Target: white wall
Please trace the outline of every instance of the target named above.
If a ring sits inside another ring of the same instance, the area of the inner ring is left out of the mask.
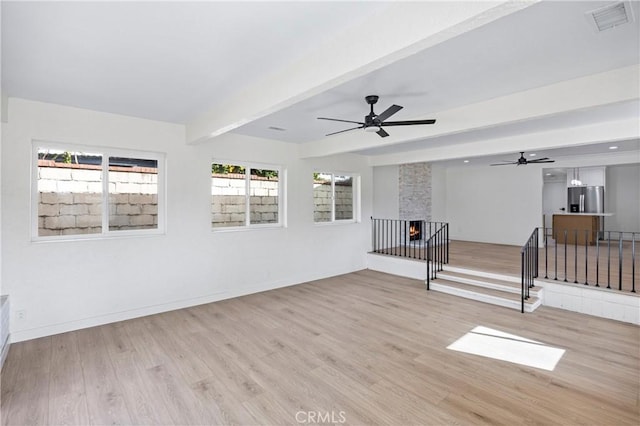
[[[517,245],[523,245],[535,226],[541,226],[542,218],[542,171],[540,166],[530,165],[526,167],[447,167],[432,165],[432,220],[450,222],[450,239]],[[375,217],[397,218],[399,194],[397,184],[398,166],[378,166],[374,169],[374,213]]]
[[[372,172],[364,157],[348,155],[299,161],[295,145],[230,134],[198,146],[186,145],[183,126],[11,98],[9,102],[9,122],[2,127],[2,215],[3,291],[10,294],[13,314],[11,328],[13,342],[264,290],[348,272],[366,267],[365,255],[369,247],[369,217],[372,211]],[[167,155],[167,235],[76,241],[30,242],[30,173],[31,143],[33,139],[59,142],[163,152]],[[210,226],[210,162],[212,158],[282,164],[287,170],[288,228],[213,232]],[[363,223],[319,226],[313,223],[312,179],[314,169],[361,173]],[[26,319],[16,322],[16,310],[25,310]]]
[[[545,227],[552,228],[553,214],[562,213],[562,207],[566,209],[567,199],[567,189],[566,180],[558,181],[545,182],[543,185],[543,212],[545,216]]]
[[[514,245],[523,245],[535,226],[541,226],[542,216],[542,174],[540,166],[529,165],[525,167],[485,167],[477,166],[448,168],[446,172],[446,208],[447,220],[450,224],[450,239]]]
[[[605,211],[614,213],[614,216],[605,218],[605,230],[617,231],[640,232],[640,164],[626,164],[607,167],[606,174],[605,203]]]
[[[445,167],[434,164],[432,168],[432,221],[447,221],[447,200],[446,171]]]
[[[373,168],[373,214],[374,218],[394,219],[399,219],[399,166],[394,165],[390,166],[381,166]]]

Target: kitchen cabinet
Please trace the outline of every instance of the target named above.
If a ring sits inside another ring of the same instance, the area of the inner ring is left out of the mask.
[[[567,187],[576,186],[571,184],[571,182],[574,178],[574,171],[575,173],[575,179],[579,179],[582,183],[581,187],[582,186],[605,186],[606,167],[602,166],[597,167],[584,167],[572,169],[567,169]]]
[[[587,245],[585,244],[594,245],[598,237],[598,232],[600,228],[600,215],[594,215],[586,213],[579,213],[575,214],[553,214],[553,237],[557,244],[568,244]]]

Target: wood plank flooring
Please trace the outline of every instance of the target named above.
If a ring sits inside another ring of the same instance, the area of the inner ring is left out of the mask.
[[[14,344],[2,369],[1,416],[2,425],[47,424],[306,424],[345,420],[345,424],[554,424],[637,425],[640,421],[640,327],[545,307],[528,315],[435,292],[426,292],[422,282],[370,271],[359,272],[215,303]],[[479,324],[567,350],[553,372],[449,350],[446,347]]]

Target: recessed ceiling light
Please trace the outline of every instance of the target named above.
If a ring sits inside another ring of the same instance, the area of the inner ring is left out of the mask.
[[[465,160],[462,162],[466,163],[469,163],[469,160]]]
[[[534,157],[538,154],[532,153],[528,155],[531,157]]]
[[[546,176],[552,176],[552,174],[550,173],[546,173]]]
[[[610,146],[609,149],[612,150],[618,149],[618,146]]]

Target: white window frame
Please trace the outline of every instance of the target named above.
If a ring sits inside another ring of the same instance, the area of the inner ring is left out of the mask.
[[[323,175],[331,175],[331,198],[332,202],[331,209],[331,221],[319,222],[313,218],[314,225],[321,226],[340,224],[359,223],[361,222],[361,178],[360,173],[333,171],[325,169],[317,169],[313,172]],[[352,178],[352,201],[353,215],[352,219],[335,219],[335,212],[336,208],[335,201],[335,176],[347,176]]]
[[[45,141],[32,140],[31,191],[31,231],[32,241],[59,241],[116,238],[138,236],[165,235],[166,231],[166,154],[162,153],[115,148]],[[38,149],[43,149],[78,152],[88,152],[102,155],[102,204],[101,233],[43,236],[39,235],[38,215],[39,211],[38,184]],[[110,211],[109,206],[109,182],[108,178],[110,157],[119,157],[156,160],[158,165],[157,194],[157,206],[158,211],[157,228],[153,229],[115,230],[109,230]]]
[[[223,160],[216,158],[211,160],[210,165],[215,164],[224,164],[245,167],[245,224],[240,226],[229,226],[215,227],[211,225],[212,232],[231,232],[261,229],[285,228],[287,226],[286,207],[286,170],[283,166],[270,164],[230,160]],[[273,223],[251,224],[250,183],[250,169],[260,169],[273,170],[278,172],[278,221]]]

